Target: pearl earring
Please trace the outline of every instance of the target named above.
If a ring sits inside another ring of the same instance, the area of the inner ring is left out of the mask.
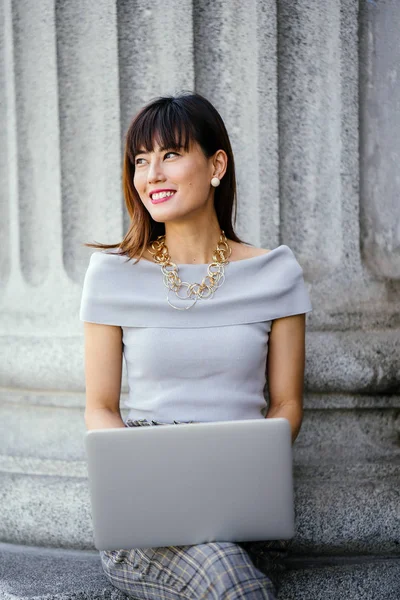
[[[214,187],[218,187],[220,184],[220,179],[217,177],[213,177],[211,181],[211,185]]]

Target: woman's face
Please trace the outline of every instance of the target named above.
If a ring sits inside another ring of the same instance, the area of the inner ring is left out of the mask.
[[[213,197],[213,189],[210,182],[216,170],[213,164],[213,157],[206,158],[197,142],[191,142],[187,153],[183,148],[176,150],[167,148],[162,150],[157,143],[151,153],[141,148],[134,158],[135,164],[134,185],[144,205],[153,219],[157,222],[178,221],[189,216],[195,216],[200,211],[206,209],[209,199]],[[174,194],[168,198],[161,198],[161,202],[151,198],[150,194],[157,189],[174,191]],[[212,207],[212,201],[208,205]]]

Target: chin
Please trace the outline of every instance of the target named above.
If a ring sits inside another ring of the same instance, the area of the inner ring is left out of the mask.
[[[185,218],[185,214],[178,214],[171,212],[165,211],[165,215],[154,215],[150,213],[153,220],[156,222],[162,223],[169,222],[180,219]]]

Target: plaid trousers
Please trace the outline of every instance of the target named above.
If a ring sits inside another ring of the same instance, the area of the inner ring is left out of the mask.
[[[139,600],[176,600],[180,599],[197,600],[236,600],[245,598],[251,600],[275,600],[279,582],[279,576],[284,567],[280,561],[287,553],[286,548],[289,542],[278,540],[257,542],[214,542],[192,545],[145,548],[122,549],[107,551],[99,551],[103,570],[110,583],[130,597]],[[153,421],[128,419],[125,424],[130,427],[172,424]],[[173,421],[174,424],[189,423],[194,421]]]

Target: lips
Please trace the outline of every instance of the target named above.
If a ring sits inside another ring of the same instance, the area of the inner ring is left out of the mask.
[[[157,199],[153,199],[151,196],[150,198],[152,203],[155,204],[167,201],[167,200],[171,199],[176,192],[172,190],[169,191],[173,191],[173,194],[168,196],[164,196],[164,197]]]
[[[176,190],[172,188],[160,188],[152,190],[149,193],[150,198],[153,194],[165,192],[176,192]]]

